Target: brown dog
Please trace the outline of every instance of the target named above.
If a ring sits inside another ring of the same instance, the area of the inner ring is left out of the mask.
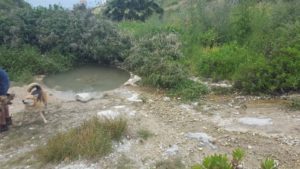
[[[28,111],[34,112],[38,112],[42,118],[45,124],[47,121],[45,117],[45,113],[47,106],[48,99],[47,98],[47,93],[43,89],[38,83],[33,83],[29,85],[27,90],[28,94],[23,101],[22,101],[25,106],[25,109]]]

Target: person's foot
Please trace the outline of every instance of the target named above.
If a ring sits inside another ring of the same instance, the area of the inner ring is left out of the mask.
[[[6,117],[6,124],[8,125],[12,125],[12,118],[10,117]]]
[[[3,132],[7,131],[8,129],[8,125],[0,125],[0,133]]]

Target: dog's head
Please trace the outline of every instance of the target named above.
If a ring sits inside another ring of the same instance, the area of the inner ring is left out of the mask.
[[[13,103],[11,101],[14,99],[15,95],[15,94],[8,94],[5,96],[0,96],[0,105],[9,105]]]
[[[33,106],[36,104],[37,100],[37,96],[29,94],[29,95],[26,96],[22,101],[25,106],[30,106],[28,107]]]

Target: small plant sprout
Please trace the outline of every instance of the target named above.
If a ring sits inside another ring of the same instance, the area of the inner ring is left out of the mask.
[[[204,159],[201,165],[198,164],[192,167],[192,169],[233,169],[226,155],[222,155],[214,154],[216,155],[209,156]]]
[[[241,161],[243,160],[245,155],[245,151],[243,149],[239,148],[235,149],[232,153],[232,158],[233,158],[231,163],[232,163],[233,168],[236,169],[241,165]]]
[[[264,161],[262,161],[261,165],[261,169],[278,169],[277,165],[275,160],[270,158],[265,159]]]

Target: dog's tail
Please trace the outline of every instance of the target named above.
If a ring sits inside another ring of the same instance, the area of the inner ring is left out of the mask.
[[[46,95],[43,90],[43,89],[40,84],[36,83],[31,83],[28,87],[27,91],[32,95],[35,95],[39,101],[45,102],[43,103],[46,105],[47,105],[46,100]]]
[[[27,92],[31,93],[34,88],[38,91],[42,91],[42,88],[40,84],[36,83],[33,83],[29,84],[29,85],[27,89]]]

